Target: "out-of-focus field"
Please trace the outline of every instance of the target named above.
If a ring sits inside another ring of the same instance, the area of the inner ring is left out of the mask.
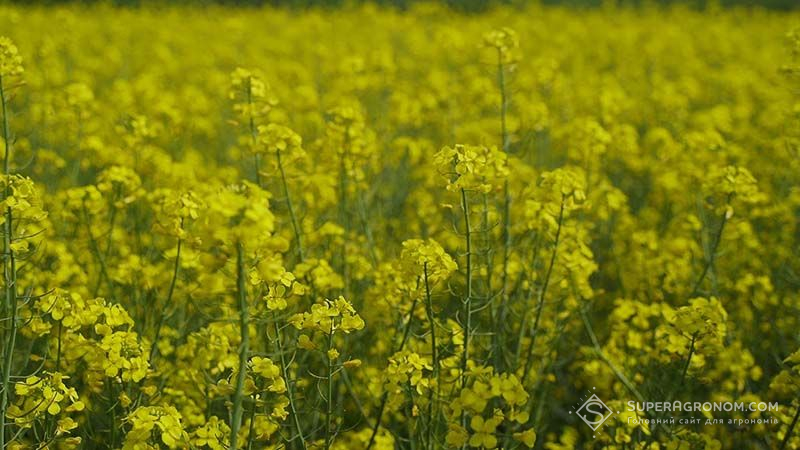
[[[0,7],[0,81],[4,147],[0,405],[2,448],[386,449],[497,448],[719,449],[800,448],[800,259],[800,80],[800,15],[757,10],[502,8],[472,17],[424,3],[403,12],[371,6],[305,11],[218,8]],[[630,411],[628,402],[779,404],[778,410],[689,412]],[[589,391],[598,395],[613,412],[595,432],[580,417],[596,423],[598,409],[579,410]]]

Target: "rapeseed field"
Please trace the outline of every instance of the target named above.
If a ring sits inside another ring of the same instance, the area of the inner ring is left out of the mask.
[[[512,4],[470,16],[427,2],[400,10],[369,5],[305,10],[224,7],[0,6],[2,301],[0,312],[0,449],[285,449],[289,450],[576,449],[798,449],[800,441],[800,14],[752,9],[660,7],[577,9]]]

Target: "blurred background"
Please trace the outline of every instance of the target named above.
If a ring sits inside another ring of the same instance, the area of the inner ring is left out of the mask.
[[[729,7],[733,6],[756,7],[785,10],[800,9],[800,0],[532,0],[438,0],[454,9],[466,12],[480,12],[499,4],[517,4],[521,6],[533,2],[549,5],[563,5],[573,7],[599,7],[608,4],[637,7],[643,5],[672,5],[677,4],[686,5],[693,8],[704,9],[711,7]],[[321,7],[340,7],[348,4],[373,3],[400,8],[407,8],[419,0],[0,0],[0,4],[5,3],[23,4],[94,3],[110,3],[122,6],[136,6],[142,4],[177,4],[206,5],[219,4],[237,6],[262,6],[267,5],[294,8]]]

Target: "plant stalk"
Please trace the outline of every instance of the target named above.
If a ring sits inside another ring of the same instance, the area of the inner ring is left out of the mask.
[[[240,241],[237,245],[237,285],[240,313],[240,326],[241,342],[239,352],[239,366],[234,397],[232,418],[231,423],[231,441],[230,450],[238,450],[238,433],[242,424],[243,408],[243,395],[247,366],[249,347],[249,314],[246,293],[244,259],[244,248]]]

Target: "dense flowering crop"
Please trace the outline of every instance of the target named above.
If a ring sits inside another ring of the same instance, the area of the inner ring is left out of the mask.
[[[462,16],[428,3],[401,12],[369,6],[322,10],[65,7],[0,7],[0,43],[2,296],[0,314],[0,448],[17,449],[481,449],[653,449],[800,448],[800,34],[797,15],[750,10],[622,9],[499,8],[478,16]],[[778,402],[779,411],[724,411],[684,424],[659,412],[627,410],[627,402]],[[575,411],[589,389],[615,410],[601,429],[587,428]]]

